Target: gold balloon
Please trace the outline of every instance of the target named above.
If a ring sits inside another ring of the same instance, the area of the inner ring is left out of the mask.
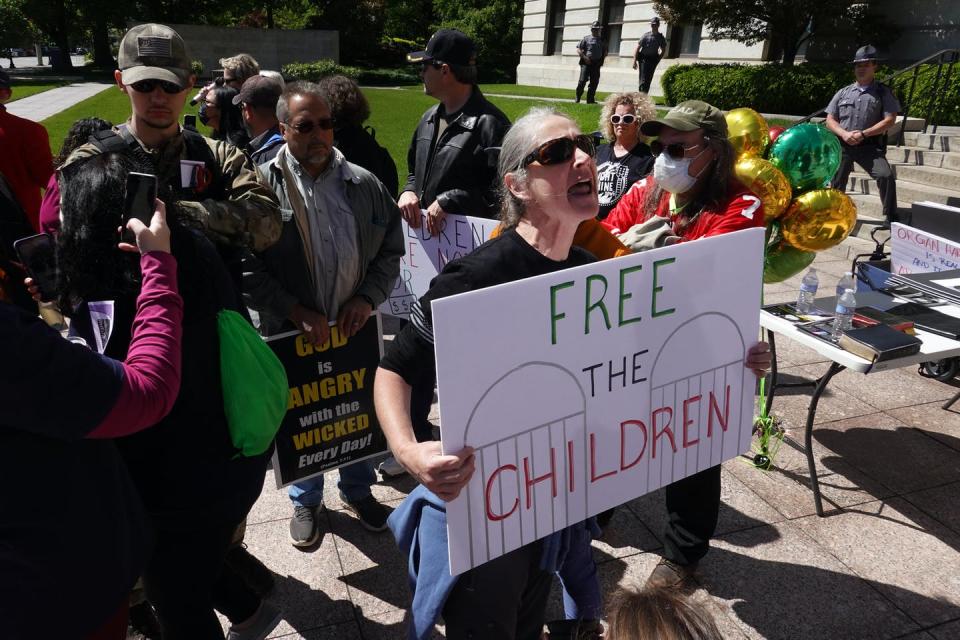
[[[739,181],[748,189],[761,199],[763,203],[766,223],[776,219],[785,211],[792,198],[792,188],[786,176],[770,162],[761,158],[752,156],[742,156],[735,165],[735,174]]]
[[[850,197],[835,189],[820,189],[807,192],[795,198],[780,220],[784,241],[795,248],[807,251],[819,251],[838,244],[848,237],[856,224],[857,216],[856,207]]]
[[[769,142],[769,129],[767,123],[761,115],[752,109],[746,108],[737,108],[728,112],[725,117],[728,129],[728,139],[734,148],[738,158],[743,155],[762,156]]]

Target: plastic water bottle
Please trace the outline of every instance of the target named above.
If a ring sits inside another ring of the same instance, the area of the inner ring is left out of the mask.
[[[850,289],[856,291],[856,284],[853,273],[854,272],[848,271],[843,276],[836,285],[836,297],[841,297],[846,289]]]
[[[796,306],[798,313],[803,314],[808,313],[812,307],[813,303],[819,284],[819,279],[815,268],[810,268],[803,278],[801,282],[800,290]]]
[[[838,299],[835,310],[835,315],[832,333],[833,340],[836,341],[848,330],[852,327],[853,317],[856,306],[856,299],[853,289],[847,288]]]

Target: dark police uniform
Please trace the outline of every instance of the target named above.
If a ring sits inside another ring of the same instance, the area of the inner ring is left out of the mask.
[[[606,43],[598,36],[594,36],[591,32],[591,35],[586,36],[578,43],[577,49],[583,56],[589,56],[591,61],[588,65],[581,56],[580,61],[580,73],[576,91],[576,102],[580,101],[585,86],[589,79],[589,86],[587,90],[587,103],[594,103],[600,76],[600,69],[606,55]]]
[[[661,51],[666,52],[666,40],[662,33],[650,31],[646,33],[640,38],[635,59],[639,64],[639,90],[648,94],[657,65],[662,58]]]
[[[827,113],[833,116],[846,131],[862,131],[880,122],[886,115],[899,113],[901,108],[897,99],[886,85],[876,81],[863,88],[856,82],[838,91],[827,107]],[[861,166],[877,182],[886,222],[894,222],[897,208],[895,176],[891,167],[885,156],[886,150],[885,135],[866,137],[859,145],[851,146],[841,140],[842,155],[840,164],[830,186],[844,191],[854,162]]]

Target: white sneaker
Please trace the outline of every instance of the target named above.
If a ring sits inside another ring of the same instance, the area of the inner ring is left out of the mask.
[[[408,473],[406,469],[396,460],[394,456],[390,455],[379,464],[378,469],[381,475],[385,478],[392,478],[401,476]]]

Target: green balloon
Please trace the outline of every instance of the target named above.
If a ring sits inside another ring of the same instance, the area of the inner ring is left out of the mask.
[[[773,247],[768,247],[765,257],[764,264],[763,279],[764,283],[773,283],[785,280],[800,272],[812,263],[816,256],[815,252],[801,250],[782,242]]]
[[[779,135],[770,150],[769,155],[770,162],[784,173],[793,188],[795,196],[808,190],[823,188],[836,172],[840,162],[841,148],[838,138],[822,124],[804,123],[791,127]]]

